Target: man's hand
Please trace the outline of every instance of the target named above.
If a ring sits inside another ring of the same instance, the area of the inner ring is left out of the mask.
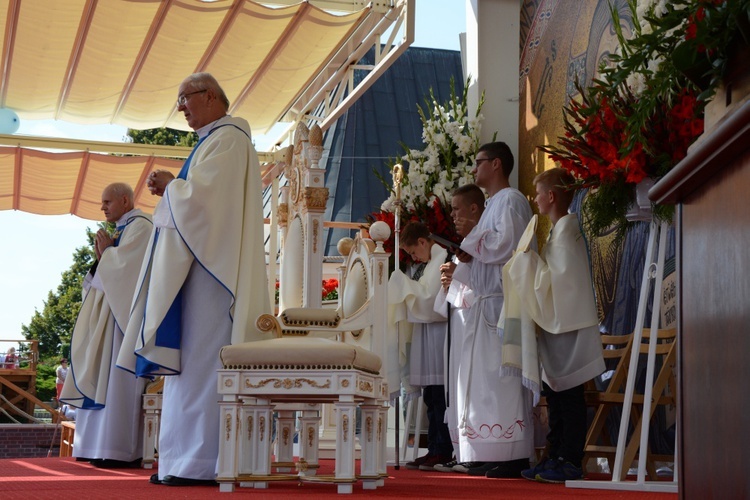
[[[175,177],[171,172],[163,170],[157,170],[148,175],[147,182],[147,186],[152,195],[162,196],[169,182],[171,182]]]
[[[452,262],[448,262],[440,265],[441,277],[441,283],[446,292],[452,281],[452,277],[456,264]]]
[[[95,236],[95,251],[97,260],[100,260],[102,254],[106,248],[114,245],[114,239],[103,229],[99,229]]]
[[[466,263],[470,262],[473,258],[471,255],[460,249],[456,249],[455,254],[455,255],[458,259],[461,262]]]

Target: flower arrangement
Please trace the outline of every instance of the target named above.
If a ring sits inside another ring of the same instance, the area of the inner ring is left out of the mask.
[[[322,300],[325,301],[338,300],[338,289],[339,283],[336,278],[322,280]],[[279,304],[280,282],[276,279],[275,286],[275,303]]]
[[[687,155],[687,148],[703,133],[703,112],[706,101],[713,96],[726,70],[726,62],[732,42],[740,37],[742,21],[750,18],[750,0],[629,0],[628,4],[633,20],[633,34],[629,39],[624,35],[619,12],[612,6],[612,16],[620,45],[618,53],[611,55],[607,65],[600,68],[601,77],[585,88],[578,86],[580,100],[572,102],[563,109],[564,133],[556,145],[547,145],[540,147],[555,161],[574,175],[577,187],[591,188],[582,208],[587,229],[596,235],[612,227],[623,237],[629,225],[626,215],[633,200],[636,185],[647,177],[658,178],[664,175]],[[670,220],[672,207],[653,206],[654,218]],[[691,75],[694,65],[703,68]]]
[[[338,300],[338,288],[339,284],[338,279],[332,278],[327,280],[323,280],[322,285],[322,300],[327,301]]]
[[[381,178],[391,194],[381,205],[381,210],[367,217],[369,223],[383,219],[394,231],[396,210],[401,210],[401,226],[411,221],[421,221],[427,224],[431,232],[442,235],[453,241],[459,241],[449,214],[451,194],[457,187],[473,182],[474,157],[480,145],[480,131],[483,118],[481,111],[484,101],[483,93],[474,116],[469,116],[467,96],[471,80],[467,79],[461,96],[456,94],[454,80],[450,82],[451,96],[447,103],[439,104],[431,88],[424,106],[417,106],[422,125],[422,139],[425,147],[421,150],[405,148],[405,155],[393,162],[391,168],[399,161],[408,170],[402,181],[399,199],[392,185]],[[393,236],[384,244],[387,251],[393,251]],[[409,256],[402,251],[401,262],[408,262]]]

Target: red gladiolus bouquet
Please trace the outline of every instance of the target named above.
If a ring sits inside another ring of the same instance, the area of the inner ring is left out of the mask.
[[[675,62],[674,52],[701,37],[707,17],[729,8],[724,2],[700,0],[696,3],[677,0],[671,4],[629,0],[633,32],[626,36],[622,29],[629,24],[620,19],[618,9],[612,8],[613,26],[617,33],[620,44],[619,50],[609,56],[609,64],[600,68],[601,75],[587,86],[577,85],[578,95],[572,95],[570,104],[563,109],[564,134],[555,145],[546,145],[539,148],[576,177],[575,187],[590,188],[582,207],[586,228],[593,234],[600,234],[614,227],[622,237],[629,225],[626,215],[635,196],[635,185],[647,178],[658,179],[667,173],[687,155],[688,148],[703,132],[705,99],[711,96],[716,88],[703,89],[693,83]],[[654,217],[661,220],[671,220],[673,206],[652,206]],[[740,0],[743,5],[750,5],[750,0]]]

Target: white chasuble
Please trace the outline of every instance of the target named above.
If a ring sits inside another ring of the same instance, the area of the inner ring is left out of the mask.
[[[219,417],[216,371],[220,368],[219,351],[223,346],[265,338],[254,326],[259,315],[272,312],[268,295],[264,242],[260,165],[250,137],[250,128],[245,120],[226,116],[197,131],[201,140],[184,167],[185,175],[170,182],[154,214],[155,230],[150,251],[139,276],[140,285],[132,307],[131,320],[126,337],[132,343],[129,355],[122,349],[117,363],[141,376],[166,375],[159,443],[159,478],[168,475],[196,479],[214,479],[218,453]]]
[[[124,215],[118,223],[121,228],[116,246],[108,247],[102,254],[95,272],[95,286],[85,293],[71,339],[71,358],[70,373],[62,390],[61,401],[77,408],[100,408],[104,406],[107,395],[109,377],[115,360],[112,359],[113,352],[116,359],[122,339],[117,339],[118,351],[112,348],[114,334],[122,335],[128,324],[130,305],[134,294],[138,273],[145,254],[152,228],[151,218],[137,208]]]
[[[180,301],[176,300],[195,260],[230,294],[232,301],[225,312],[232,322],[231,344],[263,339],[255,324],[258,316],[271,311],[267,288],[262,209],[262,190],[259,161],[251,140],[249,126],[244,119],[227,116],[207,126],[207,134],[192,155],[186,179],[175,179],[169,183],[154,213],[156,230],[146,259],[140,273],[138,290],[132,306],[132,316],[139,319],[131,324],[125,338],[136,354],[123,352],[118,361],[119,366],[144,376],[180,374],[181,370],[179,338],[161,337],[157,335],[166,319],[180,319]]]
[[[76,439],[73,455],[77,457],[131,461],[142,458],[142,434],[141,403],[145,382],[116,367],[115,362],[120,350],[138,274],[152,230],[151,218],[136,208],[123,216],[117,224],[119,233],[115,246],[109,247],[102,253],[93,279],[86,277],[94,285],[86,292],[71,340],[71,367],[61,395],[61,401],[77,408]]]

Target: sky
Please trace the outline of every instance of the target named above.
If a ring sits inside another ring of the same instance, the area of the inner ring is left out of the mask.
[[[60,282],[61,274],[71,266],[76,248],[86,245],[86,228],[95,228],[97,221],[85,220],[72,215],[42,216],[16,211],[0,211],[0,226],[4,240],[0,245],[0,352],[4,352],[10,344],[1,340],[22,339],[21,324],[28,325],[35,311],[42,311],[49,292],[56,290]],[[465,0],[416,0],[415,41],[411,46],[459,50],[459,34],[465,31]],[[22,119],[17,134],[24,135],[122,142],[127,128],[114,125],[86,126],[51,120],[26,121]],[[255,137],[258,150],[264,150],[275,137]]]

